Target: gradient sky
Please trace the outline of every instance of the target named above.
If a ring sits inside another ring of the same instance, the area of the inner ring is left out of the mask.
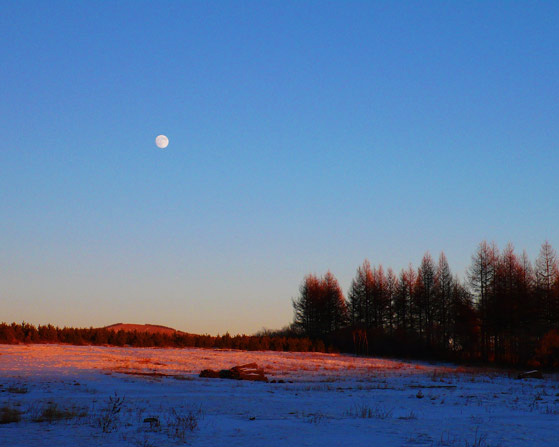
[[[427,249],[436,257],[444,249],[454,272],[463,275],[478,244],[485,239],[504,246],[509,240],[535,258],[544,239],[559,249],[559,2],[219,2],[73,2],[0,1],[0,218],[0,321],[97,327],[118,322],[163,324],[195,333],[253,332],[263,327],[278,328],[292,321],[291,303],[305,274],[333,271],[345,291],[363,259],[399,270],[410,262],[416,266]],[[157,149],[153,139],[162,132],[171,139],[167,150]]]

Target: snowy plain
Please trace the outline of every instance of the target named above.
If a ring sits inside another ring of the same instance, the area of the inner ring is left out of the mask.
[[[544,379],[516,380],[514,373],[450,365],[317,353],[249,352],[231,350],[126,348],[54,345],[0,345],[0,408],[16,409],[22,420],[0,425],[0,446],[168,446],[181,445],[204,446],[484,446],[559,446],[559,377],[547,374]],[[275,383],[198,378],[201,369],[222,369],[255,361]],[[111,405],[122,400],[121,406],[111,414]],[[56,410],[50,419],[44,417],[48,408]],[[108,414],[112,420],[104,427]]]

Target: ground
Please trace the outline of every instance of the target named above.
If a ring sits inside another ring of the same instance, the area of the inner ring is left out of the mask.
[[[0,446],[172,446],[176,445],[209,446],[461,446],[559,446],[559,377],[547,374],[544,379],[516,380],[515,374],[484,369],[331,354],[306,353],[250,352],[227,350],[126,348],[49,345],[0,345],[0,423]],[[201,369],[221,369],[255,361],[275,383],[266,383],[198,378]]]

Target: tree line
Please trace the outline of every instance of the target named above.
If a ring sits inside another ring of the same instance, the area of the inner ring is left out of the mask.
[[[312,340],[301,334],[292,334],[289,329],[277,331],[264,331],[255,335],[236,335],[232,336],[228,333],[216,336],[192,334],[177,332],[173,334],[153,333],[121,330],[116,331],[105,328],[88,328],[56,327],[52,325],[43,325],[35,326],[26,322],[19,324],[15,323],[9,324],[0,322],[0,343],[7,344],[30,343],[58,343],[78,345],[119,346],[146,347],[172,347],[181,348],[190,347],[224,349],[235,349],[252,351],[261,350],[311,352],[326,352],[329,348],[321,339]]]
[[[441,253],[436,262],[429,253],[424,255],[418,268],[413,268],[411,264],[397,274],[390,268],[385,270],[382,265],[373,266],[366,260],[357,270],[346,297],[333,274],[329,271],[323,276],[307,275],[301,284],[299,296],[292,301],[294,312],[293,329],[304,336],[321,339],[343,351],[350,351],[360,354],[400,355],[516,365],[559,366],[559,264],[557,254],[548,242],[544,243],[533,265],[525,253],[517,255],[511,243],[501,252],[494,243],[481,242],[473,256],[466,277],[462,280],[452,273],[445,255]]]

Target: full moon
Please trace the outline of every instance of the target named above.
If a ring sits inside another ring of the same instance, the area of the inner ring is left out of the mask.
[[[158,135],[155,140],[156,146],[162,149],[163,149],[167,147],[169,143],[169,139],[164,135]]]

